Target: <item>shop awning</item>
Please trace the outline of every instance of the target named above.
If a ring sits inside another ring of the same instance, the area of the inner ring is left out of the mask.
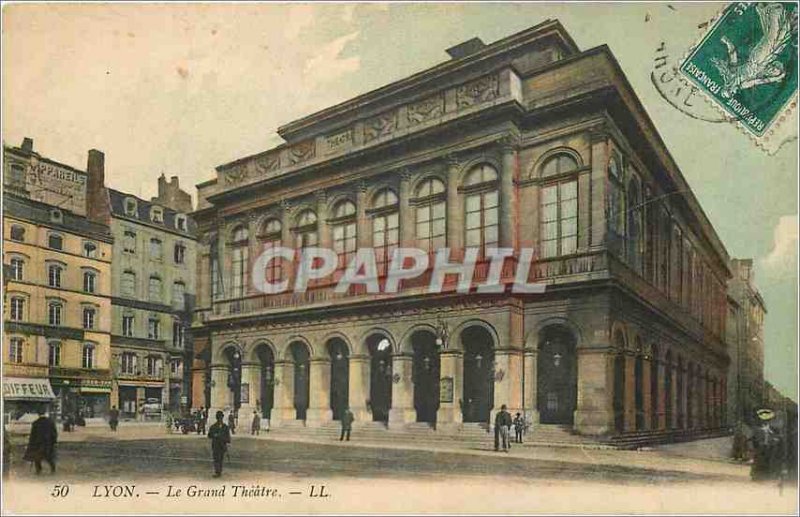
[[[7,377],[3,379],[3,396],[4,400],[19,400],[48,401],[53,400],[55,396],[48,378],[35,378]]]

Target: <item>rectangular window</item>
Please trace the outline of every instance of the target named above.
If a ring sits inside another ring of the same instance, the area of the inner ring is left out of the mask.
[[[149,356],[147,359],[147,374],[150,376],[154,376],[161,377],[163,374],[163,363],[161,358],[157,357]]]
[[[211,257],[210,276],[211,276],[210,280],[212,300],[217,300],[220,295],[220,277],[218,256],[216,250],[216,246],[212,246]]]
[[[63,246],[63,239],[60,235],[52,234],[48,236],[48,247],[52,249],[58,250],[62,250]]]
[[[123,248],[124,252],[135,254],[136,252],[136,233],[132,231],[125,231],[123,239]]]
[[[22,281],[24,277],[24,262],[22,259],[14,258],[10,262],[10,272],[9,276],[11,280],[18,281]]]
[[[156,260],[162,260],[162,242],[158,239],[150,239],[150,253],[151,259]]]
[[[122,332],[123,336],[130,337],[134,335],[134,315],[123,315],[122,322]]]
[[[179,375],[181,372],[181,368],[182,364],[181,360],[177,359],[171,361],[171,373],[174,375]]]
[[[122,296],[131,297],[135,297],[136,293],[136,276],[134,272],[127,271],[122,274],[120,287]]]
[[[541,256],[545,258],[575,253],[577,248],[577,181],[570,181],[543,188],[541,192],[541,223],[540,230],[542,247]]]
[[[185,285],[181,282],[176,282],[173,284],[172,295],[172,306],[178,309],[183,309],[185,304]]]
[[[94,308],[85,307],[83,311],[83,329],[93,329],[95,325],[95,318],[96,312]]]
[[[21,338],[13,338],[10,340],[9,359],[10,363],[22,363],[24,358],[23,356],[24,342]]]
[[[161,280],[156,277],[151,277],[149,281],[149,300],[155,302],[161,302],[162,293],[161,284]]]
[[[82,360],[82,367],[85,369],[90,369],[94,368],[95,360],[95,349],[93,345],[84,345],[83,349]]]
[[[181,323],[177,321],[173,323],[173,347],[178,348],[184,348],[184,329]]]
[[[95,293],[96,285],[96,274],[92,272],[84,272],[83,281],[83,290],[88,293]]]
[[[181,244],[176,244],[174,248],[174,262],[177,264],[183,264],[185,260],[185,255],[186,247]]]
[[[55,265],[50,265],[48,268],[48,284],[50,287],[61,288],[62,270],[61,266]]]
[[[48,362],[49,366],[59,366],[61,363],[61,343],[50,343],[48,349]]]
[[[62,305],[59,303],[50,303],[48,307],[48,319],[49,325],[54,326],[60,326],[62,319]]]
[[[148,322],[148,338],[154,340],[158,340],[160,337],[160,324],[159,320],[155,318],[151,318]]]
[[[132,353],[123,353],[121,357],[120,367],[123,374],[133,375],[136,373],[137,363],[137,356]]]
[[[420,206],[416,209],[416,236],[418,247],[428,252],[431,252],[441,247],[445,247],[446,237],[446,206],[444,201],[434,203],[430,205]]]
[[[25,298],[16,297],[11,299],[10,308],[10,319],[13,321],[24,321]]]

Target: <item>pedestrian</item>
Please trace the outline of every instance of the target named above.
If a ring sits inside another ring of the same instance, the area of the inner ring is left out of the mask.
[[[202,408],[190,414],[191,419],[194,421],[196,434],[200,435],[201,433],[205,435],[205,430],[202,425],[203,421],[203,417]]]
[[[523,435],[525,424],[523,417],[522,418],[521,413],[517,412],[513,421],[513,425],[515,430],[515,439],[516,443],[523,443]]]
[[[255,435],[259,435],[261,426],[260,417],[260,416],[256,410],[254,410],[253,413],[253,418],[251,428],[251,434]]]
[[[73,422],[71,414],[66,414],[63,418],[63,431],[68,432],[72,432]]]
[[[117,406],[113,406],[109,413],[109,421],[110,427],[113,432],[117,431],[119,420],[119,410],[115,407]]]
[[[496,414],[495,421],[495,451],[499,451],[501,445],[504,452],[508,452],[510,447],[509,440],[509,431],[512,424],[512,419],[510,414],[507,410],[507,406],[505,404],[501,406],[501,411]]]
[[[755,431],[752,441],[754,446],[754,459],[751,468],[751,479],[755,481],[774,479],[779,477],[781,465],[780,464],[782,448],[781,438],[777,430],[774,426],[775,413],[769,409],[759,409],[756,414],[760,421],[759,427]]]
[[[233,411],[231,411],[228,416],[228,425],[231,434],[235,434],[236,423],[235,420],[235,416]]]
[[[352,428],[352,424],[354,420],[354,415],[350,409],[346,408],[341,418],[341,428],[340,441],[344,440],[346,435],[346,440],[350,441],[351,432]]]
[[[37,412],[39,417],[32,425],[27,448],[24,457],[25,461],[33,461],[37,475],[41,474],[42,466],[42,460],[46,460],[50,467],[51,473],[54,473],[56,469],[55,460],[55,446],[57,442],[58,433],[54,422],[45,414],[44,408],[39,408]]]
[[[220,477],[223,469],[223,460],[228,447],[231,441],[231,430],[224,422],[224,414],[221,410],[216,412],[216,423],[211,425],[207,436],[212,440],[212,454],[214,466],[214,477]]]

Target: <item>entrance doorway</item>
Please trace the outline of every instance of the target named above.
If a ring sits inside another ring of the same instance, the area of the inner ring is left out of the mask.
[[[537,363],[537,404],[541,423],[550,424],[572,425],[574,421],[574,412],[577,406],[577,373],[576,344],[574,336],[568,329],[558,326],[551,326],[543,329],[540,334],[538,358]]]
[[[494,351],[492,335],[482,327],[475,326],[465,329],[462,333],[462,344],[464,351],[464,379],[462,404],[463,422],[489,422],[491,411],[494,405]]]
[[[348,406],[349,388],[349,354],[347,346],[343,340],[339,338],[334,338],[328,341],[327,346],[331,361],[330,394],[330,405],[333,416],[333,420],[341,420],[342,415]]]
[[[233,408],[237,412],[241,404],[241,366],[242,358],[238,349],[232,346],[225,349],[224,354],[230,366],[227,379],[227,385],[231,393],[231,397]]]
[[[425,331],[416,331],[411,338],[413,351],[412,376],[414,387],[414,404],[417,418],[417,422],[435,423],[439,404],[440,359],[436,345],[436,338],[432,333]]]
[[[367,338],[367,345],[370,355],[370,396],[368,407],[372,410],[372,421],[383,422],[388,422],[389,412],[392,401],[392,349],[391,344],[387,338],[378,333]]]
[[[294,404],[297,420],[306,420],[306,415],[309,404],[309,364],[310,354],[308,349],[304,343],[300,342],[293,342],[290,346],[290,355],[293,361],[294,375]]]
[[[260,378],[260,398],[259,398],[261,417],[269,420],[274,403],[274,355],[270,347],[266,345],[261,345],[256,349],[256,353],[259,360],[261,373]]]

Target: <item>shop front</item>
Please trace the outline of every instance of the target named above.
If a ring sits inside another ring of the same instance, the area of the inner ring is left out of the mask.
[[[3,378],[4,424],[22,421],[33,420],[39,409],[43,408],[52,414],[54,410],[53,402],[56,398],[48,378],[13,377]]]
[[[53,378],[51,381],[57,401],[55,405],[54,416],[61,420],[67,415],[72,415],[79,423],[86,419],[105,419],[110,408],[111,380],[76,378]]]

